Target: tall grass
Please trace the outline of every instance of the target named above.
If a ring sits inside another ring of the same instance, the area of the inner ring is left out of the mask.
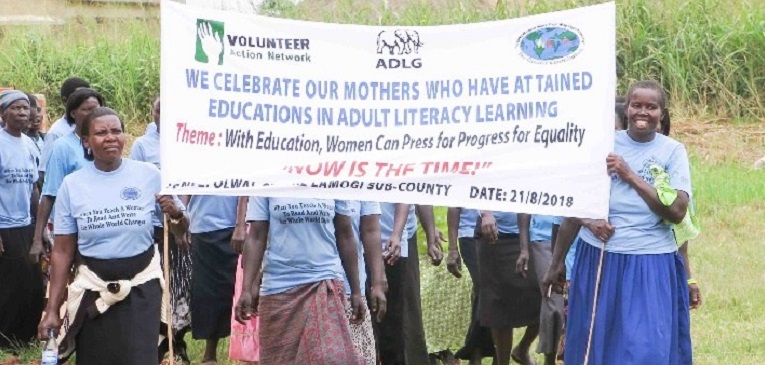
[[[765,120],[765,8],[759,0],[743,1],[711,0],[618,0],[617,70],[621,92],[632,81],[642,79],[659,79],[669,91],[674,109],[684,115],[740,120]],[[57,100],[56,92],[62,80],[73,75],[87,78],[106,95],[107,101],[133,122],[145,120],[151,97],[159,90],[159,19],[138,20],[132,19],[106,22],[82,21],[78,22],[61,26],[29,27],[8,27],[2,30],[0,44],[0,84],[46,94],[50,100]],[[264,13],[279,17],[340,23],[399,25],[430,25],[487,21],[565,9],[604,2],[600,0],[500,0],[495,6],[492,0],[482,0],[492,4],[453,0],[422,1],[392,0],[390,7],[384,9],[383,2],[338,0],[333,4],[308,0],[296,6],[284,0],[270,0],[263,7]],[[52,103],[56,114],[62,109],[60,103]]]
[[[105,24],[94,21],[79,22],[62,26],[8,27],[1,29],[0,52],[0,85],[13,87],[27,91],[45,94],[50,106],[50,117],[57,118],[63,111],[64,106],[60,102],[59,91],[62,81],[71,76],[81,77],[87,80],[104,95],[107,105],[115,109],[128,121],[145,121],[148,117],[150,102],[159,89],[159,23],[155,20],[146,21],[128,20]]]

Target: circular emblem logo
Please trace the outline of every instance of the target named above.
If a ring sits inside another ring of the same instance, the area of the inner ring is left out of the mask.
[[[519,37],[517,46],[519,47],[522,56],[531,62],[538,63],[557,63],[566,61],[575,57],[582,50],[584,43],[580,32],[574,27],[562,24],[536,26]]]
[[[122,189],[121,194],[121,198],[124,200],[136,200],[140,198],[140,190],[134,187],[126,187]]]

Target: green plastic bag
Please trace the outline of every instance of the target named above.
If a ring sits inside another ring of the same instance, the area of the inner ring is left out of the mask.
[[[674,202],[677,197],[677,191],[670,187],[670,181],[668,173],[659,165],[654,164],[650,166],[649,170],[654,179],[654,187],[656,188],[659,199],[664,206],[669,206]],[[692,206],[689,206],[688,210],[683,220],[680,224],[673,225],[673,229],[675,233],[676,242],[679,246],[688,241],[697,238],[700,233],[700,226]],[[672,225],[670,221],[664,220],[664,224]]]

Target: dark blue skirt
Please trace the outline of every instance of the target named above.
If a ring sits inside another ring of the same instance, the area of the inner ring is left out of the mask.
[[[588,365],[692,365],[692,350],[690,332],[689,299],[686,274],[681,257],[677,253],[641,255],[619,254],[606,252],[602,272],[601,284],[589,361]],[[565,353],[565,365],[583,365],[586,350],[600,249],[580,240],[569,291],[569,301]]]

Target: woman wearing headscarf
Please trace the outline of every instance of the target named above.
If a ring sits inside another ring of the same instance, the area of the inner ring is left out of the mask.
[[[85,118],[96,108],[104,104],[104,99],[96,90],[85,88],[81,88],[71,94],[67,101],[65,118],[75,126],[73,131],[56,140],[51,148],[46,170],[48,174],[43,183],[40,202],[37,211],[33,243],[33,251],[38,252],[42,251],[44,242],[48,236],[45,229],[53,212],[57,195],[64,178],[68,175],[78,170],[87,163],[86,158],[82,152],[82,124]],[[55,225],[53,231],[55,235]]]
[[[124,125],[116,113],[108,108],[98,107],[82,121],[81,130],[87,165],[65,177],[57,196],[50,296],[45,316],[38,327],[38,337],[46,340],[51,332],[57,332],[63,323],[58,310],[66,294],[70,329],[61,341],[59,355],[63,362],[76,348],[78,364],[110,364],[143,365],[157,363],[157,344],[160,338],[163,276],[158,252],[153,240],[152,217],[161,212],[168,215],[172,231],[183,234],[188,223],[181,204],[169,196],[159,196],[161,185],[159,170],[151,164],[121,157],[125,143]],[[65,295],[71,264],[75,264],[74,277]]]
[[[236,309],[238,321],[245,321],[257,310],[260,328],[260,364],[362,365],[363,361],[354,347],[346,314],[346,296],[343,281],[346,274],[351,290],[351,324],[363,321],[364,309],[359,281],[357,256],[348,202],[339,200],[250,197],[246,219],[251,225],[246,241],[244,260],[245,279],[242,286],[242,294]],[[263,272],[259,293],[251,291],[257,275],[262,266]]]
[[[20,344],[25,344],[34,338],[36,326],[32,322],[39,321],[43,299],[42,280],[39,268],[30,256],[30,252],[33,230],[31,214],[31,202],[36,201],[39,195],[35,183],[37,179],[37,160],[39,156],[30,139],[22,133],[28,122],[29,112],[29,100],[23,92],[11,90],[0,93],[0,115],[5,122],[5,126],[0,133],[0,349],[8,349]]]
[[[190,250],[186,242],[180,237],[170,234],[168,240],[170,244],[169,248],[171,277],[171,300],[174,355],[179,358],[181,363],[190,364],[184,337],[191,329],[190,297],[191,293],[191,273],[192,263]],[[135,140],[131,148],[130,159],[151,163],[161,170],[160,157],[160,129],[156,128]],[[160,248],[160,253],[163,254],[164,237],[163,220],[156,216],[152,220],[154,228],[154,241]],[[159,127],[161,111],[160,97],[158,95],[152,103],[152,118],[155,124]],[[161,360],[168,351],[168,341],[164,340],[160,345],[159,354]]]
[[[666,93],[657,82],[641,81],[631,85],[627,97],[628,130],[616,133],[614,152],[606,158],[607,171],[612,176],[608,220],[594,220],[585,227],[578,218],[565,218],[559,230],[552,265],[545,278],[545,285],[554,284],[558,287],[563,283],[565,254],[577,231],[582,226],[569,292],[569,304],[565,353],[565,364],[582,364],[589,350],[588,365],[613,364],[646,364],[685,365],[692,364],[688,291],[686,272],[669,222],[679,224],[685,217],[692,192],[688,156],[682,144],[657,132],[658,125],[668,117]],[[677,193],[670,205],[661,200],[650,171],[656,167],[662,168],[669,176],[669,189]],[[590,322],[595,304],[597,300],[594,322]]]

